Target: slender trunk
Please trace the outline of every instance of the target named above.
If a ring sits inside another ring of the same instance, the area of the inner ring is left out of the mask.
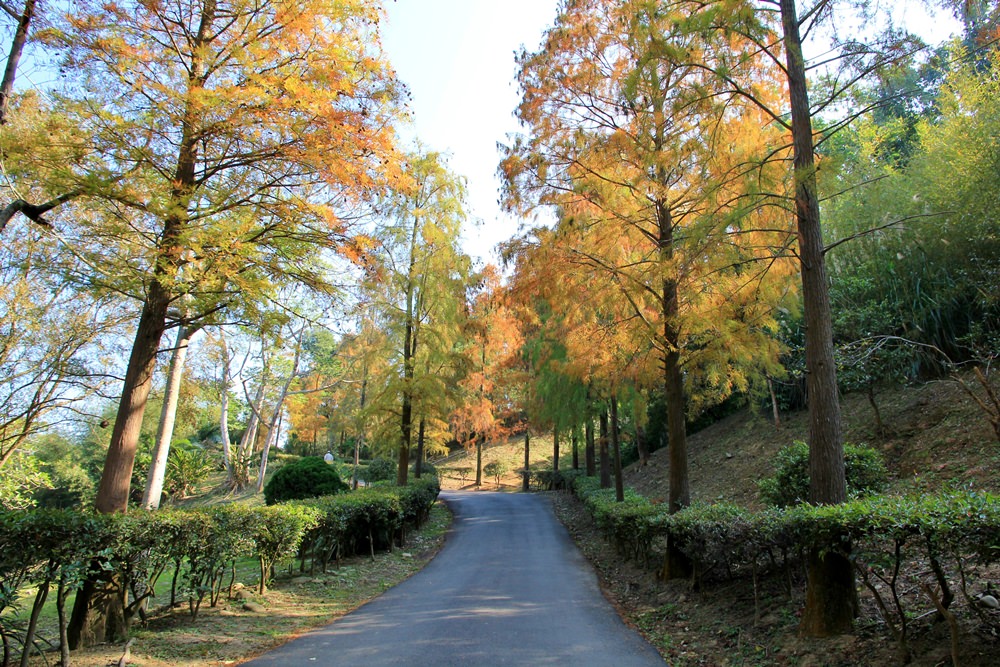
[[[480,487],[482,483],[482,464],[483,442],[483,437],[476,435],[476,487]]]
[[[572,467],[573,470],[579,470],[580,465],[579,464],[579,425],[576,425],[571,432]]]
[[[686,401],[684,393],[684,380],[680,360],[680,334],[676,322],[679,311],[679,295],[677,281],[668,277],[663,280],[662,293],[664,352],[663,364],[668,438],[668,512],[674,513],[690,505],[690,496],[686,432]],[[688,577],[692,570],[691,560],[678,547],[675,540],[668,537],[662,575],[665,580]],[[674,256],[673,244],[674,225],[671,211],[665,202],[658,202],[659,244],[660,257],[666,267]]]
[[[648,465],[650,456],[649,445],[647,435],[645,428],[637,423],[635,431],[636,431],[636,444],[640,468]]]
[[[404,347],[404,383],[401,414],[401,434],[398,455],[397,486],[405,486],[407,483],[412,424],[412,400],[413,362],[411,354],[412,334],[412,323],[408,320],[406,324]]]
[[[300,361],[302,342],[305,331],[304,325],[297,333],[291,369],[284,383],[277,399],[271,419],[268,425],[268,432],[261,458],[257,479],[256,492],[260,494],[263,490],[270,448],[276,443],[283,410],[283,404],[292,383],[298,374],[298,366]]]
[[[527,493],[530,489],[530,433],[527,429],[525,432],[524,449],[524,465],[522,475],[522,490]]]
[[[227,479],[232,480],[233,464],[232,457],[233,457],[231,440],[228,423],[229,417],[229,374],[230,368],[229,364],[228,351],[224,351],[223,374],[223,380],[220,389],[220,437],[223,450],[224,465]]]
[[[611,395],[611,436],[613,455],[613,469],[615,485],[616,502],[624,502],[624,491],[623,476],[621,460],[621,451],[618,412],[618,402],[615,394]]]
[[[359,431],[355,444],[352,477],[352,488],[358,489],[358,472],[360,457],[360,452],[364,442],[365,437],[365,433],[363,417],[359,418]],[[367,360],[364,361],[363,368],[363,376],[360,393],[359,404],[359,414],[363,414],[366,402],[367,387],[368,377],[367,379],[368,369]]]
[[[36,5],[36,0],[26,0],[23,11],[19,19],[7,61],[2,81],[0,85],[0,125],[6,124],[9,99],[12,93],[17,69],[27,38],[28,32],[34,13]]]
[[[883,437],[886,431],[882,420],[881,415],[875,396],[875,389],[874,384],[869,384],[866,389],[866,396],[869,403],[872,408],[876,426],[875,430],[878,437]]]
[[[415,464],[415,477],[420,480],[423,466],[424,452],[425,426],[425,418],[421,417],[418,428],[417,448],[417,452]]]
[[[587,476],[592,477],[596,475],[595,445],[593,423],[592,417],[588,415],[585,421],[585,468]]]
[[[276,407],[275,419],[270,422],[264,445],[262,449],[255,490],[258,494],[263,492],[265,478],[267,471],[269,454],[270,450],[277,440],[277,436],[280,429],[280,418],[281,404]]]
[[[559,472],[559,459],[560,455],[559,446],[559,431],[558,427],[553,427],[553,472]]]
[[[163,490],[167,464],[175,421],[185,358],[193,331],[185,326],[179,326],[175,343],[168,370],[168,374],[156,439],[153,450],[146,488],[142,500],[142,506],[148,510],[156,510],[159,506]]]
[[[608,417],[607,410],[602,408],[599,418],[599,439],[600,475],[600,484],[601,488],[610,488],[611,484],[611,470],[609,458],[609,448]]]
[[[832,321],[821,227],[808,87],[795,0],[780,0],[781,13],[791,115],[794,159],[795,205],[802,279],[805,329],[806,375],[809,417],[810,501],[817,504],[834,504],[846,501],[846,484],[832,332]],[[828,636],[852,631],[857,605],[853,568],[848,558],[838,553],[809,553],[807,598],[799,631],[809,636]]]
[[[774,424],[776,430],[781,430],[781,423],[779,407],[773,380],[769,375],[767,381],[771,401]]]

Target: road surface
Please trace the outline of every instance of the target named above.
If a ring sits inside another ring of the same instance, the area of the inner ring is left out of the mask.
[[[244,664],[253,667],[336,666],[447,666],[546,665],[648,667],[665,665],[658,653],[634,631],[625,626],[599,590],[594,573],[554,515],[548,500],[539,495],[480,492],[442,492],[456,519],[441,552],[420,572],[366,605],[328,625]]]

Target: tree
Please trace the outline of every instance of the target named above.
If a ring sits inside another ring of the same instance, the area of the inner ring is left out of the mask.
[[[479,283],[469,300],[469,316],[464,339],[464,373],[458,384],[461,397],[459,405],[450,416],[453,431],[460,442],[476,449],[476,486],[482,485],[483,463],[483,448],[485,444],[499,441],[513,431],[518,424],[519,405],[516,392],[511,390],[512,379],[519,376],[514,367],[522,343],[520,322],[501,287],[501,275],[495,266],[487,265],[481,273]]]
[[[125,510],[141,421],[161,340],[175,303],[191,294],[190,310],[174,324],[190,324],[238,299],[251,301],[275,280],[294,280],[321,288],[326,282],[320,249],[352,255],[345,204],[368,198],[394,168],[390,125],[397,89],[374,45],[380,10],[369,3],[347,2],[332,20],[324,3],[306,1],[293,12],[274,2],[248,3],[242,0],[174,3],[83,4],[67,20],[65,69],[74,85],[65,101],[68,115],[87,137],[79,167],[52,172],[47,190],[84,194],[76,203],[90,211],[73,230],[95,265],[107,271],[94,282],[136,297],[141,307],[110,446],[96,500],[99,512]],[[70,641],[78,646],[85,624],[80,604]],[[86,606],[91,591],[84,591],[76,600]],[[104,638],[96,626],[97,636],[83,638],[85,643]]]
[[[438,372],[445,365],[460,331],[464,314],[464,293],[470,261],[458,248],[460,228],[466,217],[464,181],[450,172],[441,154],[418,152],[410,156],[407,166],[407,182],[389,196],[384,206],[390,218],[377,234],[380,245],[379,266],[372,285],[385,321],[396,334],[398,362],[397,377],[387,384],[380,402],[386,410],[398,410],[397,483],[404,486],[407,482],[414,425],[419,422],[414,413],[426,419],[428,410],[444,392],[443,373]]]
[[[291,14],[277,4],[209,1],[171,4],[82,5],[66,24],[66,69],[78,84],[64,102],[72,120],[89,135],[87,160],[80,168],[53,174],[49,188],[86,192],[87,223],[73,229],[94,264],[107,269],[96,281],[136,296],[142,305],[109,451],[96,502],[100,512],[125,510],[139,423],[148,396],[161,336],[169,325],[171,307],[184,295],[191,295],[189,313],[172,324],[189,324],[236,299],[253,299],[270,281],[294,279],[320,287],[324,282],[316,247],[351,253],[347,225],[335,204],[336,197],[365,198],[392,165],[387,124],[395,92],[388,70],[366,45],[378,22],[377,10],[361,3],[344,6],[335,30],[325,30],[329,20],[322,3],[307,3]]]
[[[749,377],[775,367],[778,347],[773,338],[775,306],[788,298],[788,262],[775,259],[775,252],[787,248],[791,234],[783,220],[764,210],[751,188],[780,176],[778,170],[760,162],[758,154],[765,146],[780,153],[783,137],[757,107],[718,87],[689,58],[717,60],[734,49],[745,68],[741,73],[759,94],[771,100],[779,93],[771,69],[739,35],[693,31],[690,17],[701,4],[585,1],[566,4],[538,53],[520,55],[522,99],[517,112],[529,133],[512,141],[501,167],[507,179],[506,204],[517,209],[549,204],[560,208],[560,223],[552,245],[563,258],[559,265],[573,267],[575,288],[587,280],[602,283],[586,290],[599,301],[590,308],[573,308],[580,315],[576,338],[608,356],[596,366],[606,372],[628,358],[648,378],[657,366],[667,399],[670,457],[669,511],[677,511],[689,503],[685,422],[689,395],[710,403],[747,384]],[[594,331],[614,336],[617,345],[594,345]]]
[[[80,290],[64,280],[65,273],[78,269],[78,260],[63,250],[55,240],[33,228],[16,223],[0,248],[0,378],[0,470],[34,436],[57,421],[67,420],[84,411],[87,400],[103,390],[110,390],[111,376],[102,369],[111,363],[106,342],[120,330],[126,319],[119,300],[111,296],[96,296]]]

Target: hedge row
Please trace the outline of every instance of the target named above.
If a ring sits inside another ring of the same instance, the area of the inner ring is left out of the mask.
[[[29,620],[17,633],[23,645],[30,645],[34,632],[33,623],[53,585],[57,591],[57,603],[62,610],[67,595],[95,576],[114,582],[125,612],[126,629],[137,614],[144,613],[145,603],[164,572],[172,572],[170,604],[185,598],[194,617],[206,597],[214,607],[227,584],[231,588],[235,578],[235,563],[252,557],[260,563],[260,592],[264,591],[277,563],[295,556],[327,562],[320,554],[351,555],[363,546],[374,549],[390,546],[397,535],[402,539],[404,526],[420,524],[427,516],[440,490],[436,479],[430,477],[403,488],[383,487],[311,500],[260,507],[233,504],[198,510],[166,510],[107,515],[55,510],[0,512],[0,612],[17,605],[19,596],[26,587],[38,587]],[[0,631],[13,628],[10,616],[0,618]]]
[[[1000,496],[970,490],[952,489],[933,495],[915,497],[877,496],[832,506],[801,506],[755,512],[730,505],[696,505],[674,514],[668,514],[666,505],[654,503],[628,489],[624,502],[615,502],[613,490],[600,488],[598,479],[580,476],[572,480],[572,490],[587,506],[599,527],[622,554],[648,564],[659,561],[668,538],[691,560],[695,585],[711,577],[731,578],[750,575],[755,581],[760,570],[787,568],[802,561],[801,556],[813,550],[841,552],[852,560],[860,581],[872,592],[882,617],[892,635],[904,645],[908,619],[913,618],[913,604],[927,606],[928,600],[947,609],[960,592],[972,610],[982,615],[983,606],[977,603],[975,567],[1000,562]]]

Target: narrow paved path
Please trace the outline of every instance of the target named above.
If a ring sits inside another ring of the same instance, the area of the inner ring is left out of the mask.
[[[665,664],[656,651],[622,621],[601,593],[592,570],[554,515],[547,499],[536,495],[480,492],[446,492],[441,495],[455,514],[455,523],[441,552],[419,573],[368,604],[332,623],[245,664],[255,667],[313,665],[373,667],[389,665],[413,666],[542,665],[649,667]]]

